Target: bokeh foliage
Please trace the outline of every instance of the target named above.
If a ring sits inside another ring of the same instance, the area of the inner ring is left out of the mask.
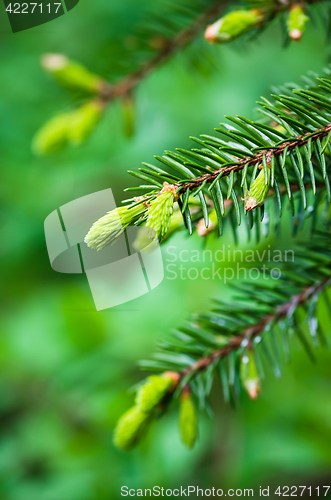
[[[92,3],[82,2],[68,14],[48,25],[13,35],[5,15],[1,20],[1,64],[2,72],[0,102],[3,120],[0,135],[2,158],[1,204],[2,208],[2,313],[0,407],[1,430],[0,461],[0,497],[4,500],[100,500],[118,497],[122,483],[135,488],[157,485],[168,487],[193,484],[234,488],[286,484],[325,485],[330,478],[331,446],[330,352],[318,352],[318,364],[312,367],[298,344],[291,366],[286,367],[281,383],[268,376],[259,400],[253,403],[244,398],[241,408],[235,412],[224,406],[218,391],[211,395],[216,418],[203,417],[198,446],[189,453],[179,441],[176,413],[157,423],[142,446],[130,454],[121,453],[112,446],[112,432],[117,418],[129,407],[133,397],[126,388],[142,379],[135,360],[150,355],[158,338],[167,338],[170,328],[182,322],[189,313],[207,309],[210,296],[221,297],[226,291],[219,281],[166,280],[152,293],[116,308],[96,313],[85,276],[56,274],[50,267],[44,241],[43,222],[49,213],[63,204],[97,190],[111,186],[119,203],[128,178],[126,171],[166,149],[189,146],[187,136],[211,132],[217,120],[221,121],[224,114],[241,114],[253,118],[252,102],[267,94],[271,86],[295,80],[309,69],[318,72],[326,64],[329,50],[321,31],[309,27],[301,43],[281,50],[278,29],[271,29],[248,47],[239,42],[233,47],[213,47],[216,70],[200,75],[188,64],[183,53],[148,79],[138,90],[136,135],[129,142],[122,133],[118,105],[113,106],[90,141],[82,147],[45,158],[34,158],[30,145],[32,136],[47,117],[71,105],[68,94],[50,81],[39,68],[39,58],[45,52],[62,52],[102,75],[107,76],[110,65],[117,61],[119,50],[149,6],[147,0],[126,0],[122,2],[96,0]],[[180,249],[202,249],[202,240],[195,234],[190,240],[179,234],[170,243]],[[285,221],[282,241],[262,240],[259,249],[268,245],[290,247]],[[232,234],[226,233],[221,244],[233,245]],[[216,249],[220,243],[215,240],[206,243]]]

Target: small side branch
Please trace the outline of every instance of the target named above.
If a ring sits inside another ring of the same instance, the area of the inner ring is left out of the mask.
[[[100,96],[104,103],[109,104],[114,100],[118,98],[130,95],[134,89],[136,87],[162,64],[163,64],[172,57],[179,51],[191,42],[199,33],[205,29],[206,25],[214,20],[220,13],[227,4],[227,0],[219,0],[201,15],[187,28],[178,33],[173,39],[168,39],[165,44],[156,55],[146,62],[137,70],[126,76],[114,85],[106,85]]]
[[[271,156],[276,158],[280,157],[286,149],[289,153],[290,152],[307,144],[310,139],[313,142],[328,136],[331,130],[331,124],[329,124],[324,127],[317,130],[313,133],[309,133],[284,141],[279,146],[264,149],[259,151],[253,156],[245,157],[235,164],[223,167],[208,174],[204,174],[191,180],[181,184],[180,190],[177,191],[181,194],[185,193],[188,189],[193,190],[206,183],[211,183],[222,174],[221,177],[229,176],[231,172],[235,172],[243,170],[245,166],[249,167],[257,164],[262,164],[264,156],[270,161]]]
[[[331,284],[331,278],[329,277],[323,281],[315,285],[307,287],[300,293],[291,298],[291,300],[279,306],[275,309],[274,313],[266,315],[259,323],[244,330],[241,334],[234,337],[227,346],[221,348],[216,350],[210,355],[198,360],[180,373],[180,377],[178,383],[185,377],[191,374],[195,375],[205,370],[217,359],[225,358],[227,356],[232,352],[237,350],[245,339],[249,344],[259,335],[264,331],[268,324],[280,320],[288,315],[292,309],[294,309],[298,306],[306,303],[314,296]]]

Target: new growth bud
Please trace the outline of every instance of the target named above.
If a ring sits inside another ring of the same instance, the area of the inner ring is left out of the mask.
[[[141,440],[145,433],[151,420],[151,415],[144,413],[138,406],[134,406],[121,416],[114,431],[114,443],[119,449],[128,450],[134,447]]]
[[[146,228],[140,227],[138,231],[137,236],[133,244],[134,248],[139,251],[143,250],[146,251],[151,251],[155,248],[155,244],[151,240],[147,233]],[[183,227],[184,223],[182,215],[179,209],[175,209],[171,217],[168,229],[162,240],[164,242],[170,238],[175,232]]]
[[[225,43],[231,41],[251,29],[259,25],[264,19],[262,12],[258,9],[254,9],[246,10],[242,9],[237,11],[230,12],[210,26],[208,26],[205,32],[205,39],[211,43]]]
[[[75,90],[79,90],[91,93],[99,93],[104,84],[102,78],[92,73],[80,64],[70,60],[66,56],[59,54],[45,54],[41,59],[41,65],[46,72],[53,76],[56,81],[61,85]]]
[[[63,113],[54,117],[45,123],[38,131],[33,138],[32,147],[34,153],[41,156],[42,155],[51,154],[59,151],[65,147],[68,141],[68,133],[69,123],[71,119],[71,113]]]
[[[262,168],[259,174],[253,182],[249,191],[246,192],[245,201],[245,210],[249,211],[259,206],[263,205],[268,194],[270,185],[270,168],[267,168],[267,180],[265,176],[264,168]]]
[[[118,237],[122,234],[126,227],[138,220],[143,215],[146,210],[146,207],[144,203],[141,203],[117,208],[109,212],[104,216],[95,222],[86,236],[84,240],[90,248],[94,248],[100,250],[106,246],[115,242]]]
[[[189,448],[193,448],[197,438],[198,434],[198,422],[196,409],[189,389],[185,389],[182,394],[180,400],[180,408],[179,423],[181,438],[184,444]]]
[[[261,391],[261,383],[257,368],[255,361],[253,352],[249,349],[242,359],[240,371],[240,376],[242,383],[248,394],[251,399],[256,400]]]
[[[118,422],[114,432],[114,444],[120,449],[127,450],[138,444],[144,435],[153,419],[156,410],[168,392],[172,392],[177,384],[179,377],[178,373],[174,372],[165,372],[159,376],[154,375],[147,378],[145,382],[139,389],[136,396],[136,404],[121,417]]]
[[[147,212],[147,218],[146,227],[151,229],[150,234],[151,239],[154,239],[155,234],[160,242],[167,232],[173,212],[173,206],[178,197],[175,191],[176,187],[165,182],[163,188],[155,199],[151,202]]]
[[[70,124],[68,131],[68,136],[69,142],[73,145],[79,145],[86,141],[93,131],[99,120],[103,109],[103,105],[100,101],[94,100],[86,103],[72,113]]]
[[[291,7],[287,20],[287,26],[289,35],[292,40],[296,41],[300,40],[305,29],[305,26],[309,18],[305,13],[302,5],[296,4]]]
[[[145,383],[141,386],[137,393],[135,401],[138,406],[145,412],[149,412],[155,408],[162,400],[166,394],[168,392],[174,387],[176,383],[176,379],[172,376],[170,372],[166,372],[160,376],[153,375],[147,378]]]
[[[76,146],[86,141],[96,126],[101,116],[103,105],[99,100],[91,100],[75,110],[55,116],[43,125],[39,131],[35,135],[32,146],[35,153],[41,155],[52,154],[62,149],[68,144]]]

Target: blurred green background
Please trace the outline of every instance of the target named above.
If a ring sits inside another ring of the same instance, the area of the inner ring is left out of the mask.
[[[182,53],[147,79],[138,89],[136,103],[136,133],[130,141],[124,137],[122,120],[118,104],[112,106],[87,144],[50,157],[36,158],[31,151],[31,139],[36,130],[52,115],[71,106],[72,96],[51,81],[40,69],[39,60],[44,52],[59,52],[84,63],[89,69],[106,76],[117,63],[122,44],[152,5],[147,0],[96,0],[87,3],[82,0],[74,10],[54,22],[12,35],[4,10],[1,14],[1,79],[0,83],[1,129],[1,256],[2,310],[0,348],[0,500],[107,500],[120,498],[120,485],[143,489],[157,485],[169,488],[191,485],[203,487],[238,488],[302,484],[314,486],[331,484],[331,397],[330,352],[318,352],[318,363],[313,367],[300,347],[293,343],[293,364],[285,367],[282,381],[276,381],[271,373],[267,376],[260,399],[254,403],[244,397],[241,408],[235,412],[223,403],[220,386],[216,385],[211,396],[215,419],[201,415],[199,442],[193,451],[187,451],[178,438],[176,408],[154,425],[146,441],[132,453],[119,452],[112,444],[112,431],[119,416],[132,404],[133,395],[127,390],[144,376],[136,366],[137,360],[151,355],[159,338],[163,339],[190,314],[208,308],[211,297],[223,297],[228,293],[220,281],[165,280],[149,294],[112,309],[96,313],[85,275],[58,274],[50,267],[44,238],[43,223],[48,214],[62,205],[87,194],[111,187],[119,204],[123,188],[135,183],[125,172],[167,149],[190,146],[188,136],[211,132],[225,114],[240,114],[253,117],[255,100],[270,93],[270,86],[297,80],[309,70],[319,71],[327,64],[329,51],[321,29],[309,27],[301,43],[282,49],[278,26],[271,28],[252,44],[212,48],[217,70],[201,75],[190,66]],[[168,243],[179,248],[202,249],[202,241],[196,234],[189,239],[179,234]],[[320,315],[326,332],[330,326],[323,308]],[[288,249],[290,244],[285,221],[282,234]],[[233,244],[232,234],[226,233],[221,243]],[[275,242],[270,238],[261,242],[258,249]],[[152,2],[155,10],[160,0]]]

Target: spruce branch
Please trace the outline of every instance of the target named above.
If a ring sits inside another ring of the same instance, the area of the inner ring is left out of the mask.
[[[33,148],[36,154],[49,154],[62,149],[67,145],[77,146],[85,142],[95,129],[104,112],[116,100],[120,100],[127,135],[132,135],[134,130],[134,94],[137,87],[152,73],[186,47],[192,45],[192,52],[197,53],[199,48],[192,43],[206,27],[205,38],[211,42],[229,42],[247,33],[253,38],[272,23],[275,18],[282,18],[286,13],[287,17],[286,23],[280,23],[285,32],[285,39],[299,40],[309,19],[311,7],[314,3],[322,4],[321,12],[316,12],[328,21],[328,11],[323,12],[323,5],[329,5],[323,0],[306,0],[302,2],[277,0],[254,0],[248,3],[247,8],[233,11],[214,22],[230,0],[196,0],[192,3],[184,0],[182,5],[171,6],[163,13],[158,13],[160,21],[151,33],[148,29],[146,34],[141,33],[136,37],[138,44],[134,58],[130,51],[118,58],[125,63],[126,71],[117,76],[112,63],[112,78],[96,75],[81,65],[60,54],[45,54],[41,60],[43,68],[61,85],[77,92],[87,101],[75,110],[67,113],[62,113],[49,120],[36,134],[33,141]],[[76,124],[71,120],[73,113],[79,116],[80,124],[78,133],[79,141],[71,138],[78,134],[70,131]],[[98,113],[91,118],[88,109],[90,104],[98,107]],[[201,50],[206,51],[209,45],[205,42]]]
[[[117,80],[114,84],[109,78],[101,77],[92,73],[79,63],[70,60],[62,54],[45,54],[41,59],[41,65],[60,85],[79,92],[81,96],[98,103],[101,119],[101,112],[105,112],[108,106],[117,100],[121,100],[127,132],[132,133],[133,127],[134,104],[133,96],[136,89],[146,78],[196,39],[205,28],[208,23],[213,21],[227,4],[229,0],[202,0],[193,2],[185,0],[181,5],[169,6],[165,12],[160,12],[161,24],[156,18],[156,27],[150,32],[137,34],[138,46],[135,57],[128,53],[122,57],[130,67],[130,61],[135,69],[129,70],[119,77],[112,75],[112,79]],[[40,155],[53,153],[62,149],[67,145],[75,145],[79,143],[71,141],[70,133],[72,112],[61,114],[49,120],[36,134],[33,141],[33,149],[35,153]],[[99,120],[95,120],[92,125],[87,117],[85,121],[89,123],[81,125],[85,141],[93,131]],[[144,61],[136,67],[140,51],[143,55]],[[84,115],[84,105],[75,111]],[[152,14],[151,21],[157,16]],[[146,52],[151,56],[146,59]],[[157,42],[153,48],[155,38]]]
[[[277,322],[286,317],[292,309],[294,309],[301,305],[309,302],[313,297],[317,295],[326,288],[331,285],[331,277],[327,277],[321,282],[305,288],[298,294],[294,296],[287,302],[276,307],[275,311],[263,317],[260,322],[247,328],[237,336],[233,338],[226,347],[223,347],[214,351],[209,355],[196,361],[189,367],[185,369],[180,373],[180,377],[178,383],[185,377],[189,376],[192,374],[196,375],[200,372],[205,370],[216,360],[221,359],[227,356],[232,352],[238,350],[245,340],[248,347],[256,337],[264,332],[269,324]]]
[[[254,34],[254,30],[258,34],[269,25],[277,17],[286,16],[286,22],[281,25],[285,33],[285,39],[300,40],[305,30],[306,23],[310,20],[309,13],[309,9],[310,5],[321,2],[318,0],[306,0],[301,2],[289,1],[255,1],[253,0],[244,8],[233,10],[225,15],[207,28],[205,32],[205,39],[211,43],[226,43],[231,42],[247,33]]]
[[[256,166],[257,162],[260,166],[263,162],[263,158],[267,158],[267,163],[271,163],[271,157],[278,158],[285,153],[290,153],[298,147],[299,149],[310,141],[313,143],[328,136],[331,130],[331,124],[327,124],[326,126],[316,130],[312,133],[310,132],[297,137],[288,139],[276,146],[264,149],[256,153],[252,156],[246,156],[236,163],[225,167],[222,167],[208,174],[204,174],[195,178],[191,181],[187,181],[179,185],[178,193],[182,194],[189,190],[193,190],[202,185],[207,183],[210,184],[218,178],[229,176],[233,172],[237,172],[242,170],[246,167]]]
[[[217,0],[195,19],[189,27],[182,30],[171,39],[165,39],[163,46],[156,55],[142,64],[141,67],[124,77],[114,85],[111,84],[105,85],[100,94],[101,99],[109,105],[115,99],[126,96],[131,95],[134,90],[140,83],[160,66],[166,62],[192,41],[206,26],[210,22],[217,16],[227,3],[227,0]]]
[[[192,447],[197,435],[197,418],[194,400],[198,402],[200,409],[208,409],[208,399],[216,374],[219,374],[225,400],[237,406],[242,388],[246,390],[251,399],[256,399],[261,391],[261,381],[264,377],[264,365],[269,363],[277,378],[281,378],[282,366],[280,351],[284,354],[285,361],[290,362],[290,338],[297,337],[311,360],[315,360],[313,349],[328,345],[317,315],[318,303],[323,296],[331,320],[331,308],[327,293],[331,285],[331,254],[330,249],[331,237],[330,232],[316,231],[311,241],[307,241],[295,248],[295,263],[284,262],[280,264],[281,274],[280,280],[268,280],[258,283],[245,280],[233,287],[236,294],[236,301],[228,303],[222,300],[217,300],[211,312],[194,316],[190,322],[172,333],[175,342],[160,342],[158,351],[151,360],[141,361],[140,365],[145,369],[160,372],[162,375],[149,377],[139,386],[136,404],[140,410],[139,401],[143,395],[152,394],[147,399],[157,401],[155,405],[149,406],[150,423],[158,416],[163,415],[172,401],[190,398],[188,406],[191,413],[183,425],[188,427],[190,439],[181,427],[181,433],[184,443]],[[127,426],[124,419],[124,435],[134,439],[129,430],[135,433],[137,428],[132,421]],[[123,419],[120,419],[115,435],[123,433]],[[291,267],[295,264],[295,273]],[[140,440],[134,440],[135,445]]]
[[[330,70],[325,70],[327,78],[318,79],[305,89],[294,88],[292,94],[272,95],[273,101],[264,99],[259,103],[264,119],[259,121],[253,121],[240,116],[226,118],[235,125],[225,123],[215,129],[227,139],[206,135],[191,139],[200,145],[200,149],[185,150],[180,148],[174,152],[166,151],[164,155],[155,157],[166,169],[143,162],[143,169],[128,172],[145,183],[127,190],[145,191],[146,200],[152,200],[154,209],[160,200],[159,219],[164,218],[160,196],[165,186],[170,186],[176,194],[186,228],[191,232],[203,215],[206,230],[210,227],[210,209],[214,209],[219,234],[223,234],[223,219],[233,218],[239,226],[247,213],[254,212],[246,219],[251,230],[256,217],[256,209],[260,207],[262,220],[265,201],[271,198],[276,200],[277,218],[282,216],[282,203],[287,197],[294,217],[295,209],[294,199],[299,195],[301,199],[299,210],[307,211],[307,190],[320,200],[326,198],[328,204],[331,199],[330,176],[331,158],[331,87]],[[86,240],[89,244],[99,237],[97,222],[91,229]],[[148,209],[146,204],[145,212],[138,221],[131,222],[140,224],[145,222]],[[126,210],[135,205],[136,197],[127,201]],[[201,208],[197,210],[196,202]]]

